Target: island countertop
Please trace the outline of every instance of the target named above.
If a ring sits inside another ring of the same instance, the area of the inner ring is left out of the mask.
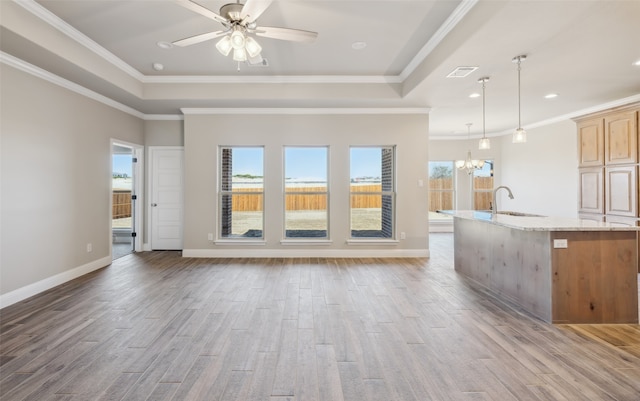
[[[553,217],[521,214],[523,215],[495,214],[490,212],[469,210],[438,210],[437,212],[443,214],[468,220],[482,221],[487,223],[520,230],[531,231],[638,231],[638,227],[621,225],[616,223],[602,222],[575,218]]]

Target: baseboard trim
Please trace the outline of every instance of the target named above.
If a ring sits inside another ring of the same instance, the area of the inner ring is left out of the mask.
[[[291,258],[310,257],[333,258],[369,258],[373,257],[380,258],[429,258],[430,254],[429,249],[392,249],[388,250],[384,249],[340,250],[316,249],[214,249],[185,249],[181,252],[183,257],[205,258]]]
[[[111,264],[111,257],[109,256],[90,262],[86,264],[58,274],[34,283],[28,285],[7,293],[0,295],[0,309],[11,305],[74,279],[104,267]]]

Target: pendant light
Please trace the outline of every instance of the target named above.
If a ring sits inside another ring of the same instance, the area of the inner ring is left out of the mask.
[[[481,169],[484,165],[484,160],[480,160],[472,159],[470,150],[468,150],[466,160],[457,160],[455,163],[456,167],[461,170],[465,170],[470,176],[475,169]],[[468,135],[468,139],[470,139],[470,128],[473,123],[467,123]]]
[[[512,143],[524,143],[527,141],[526,132],[522,127],[521,122],[521,85],[520,81],[521,69],[521,62],[526,60],[526,55],[521,55],[513,58],[511,62],[517,63],[518,81],[518,128],[514,131],[512,139]]]
[[[486,136],[485,113],[485,83],[489,81],[489,77],[483,77],[478,80],[479,83],[482,83],[482,103],[483,109],[482,107],[483,119],[483,137],[480,139],[478,148],[481,150],[486,150],[490,149],[490,140]]]

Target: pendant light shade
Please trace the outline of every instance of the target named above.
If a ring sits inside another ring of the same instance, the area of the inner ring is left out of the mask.
[[[512,139],[512,143],[525,143],[527,140],[526,131],[522,128],[521,121],[521,62],[526,60],[526,55],[521,55],[513,58],[511,62],[517,63],[518,83],[518,128],[514,131]]]
[[[482,98],[483,130],[483,137],[480,139],[478,148],[481,150],[486,150],[490,149],[490,139],[486,137],[486,126],[485,119],[486,115],[485,110],[485,83],[489,81],[489,77],[483,77],[477,81],[482,84]]]

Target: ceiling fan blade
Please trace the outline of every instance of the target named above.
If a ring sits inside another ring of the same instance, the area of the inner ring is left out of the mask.
[[[301,42],[305,42],[309,43],[315,41],[319,33],[315,32],[296,29],[283,28],[275,27],[265,27],[261,26],[255,29],[255,34],[258,36],[282,40]]]
[[[219,22],[223,24],[228,24],[229,22],[227,19],[212,11],[207,8],[196,3],[190,0],[174,0],[175,2],[188,9],[206,17],[214,20]]]
[[[223,31],[218,31],[201,34],[190,37],[172,42],[174,45],[178,46],[183,47],[199,43],[216,38],[222,36],[228,32],[228,30]]]
[[[247,23],[250,23],[254,21],[269,7],[273,0],[247,0],[242,9],[240,15],[240,20],[241,20]]]

